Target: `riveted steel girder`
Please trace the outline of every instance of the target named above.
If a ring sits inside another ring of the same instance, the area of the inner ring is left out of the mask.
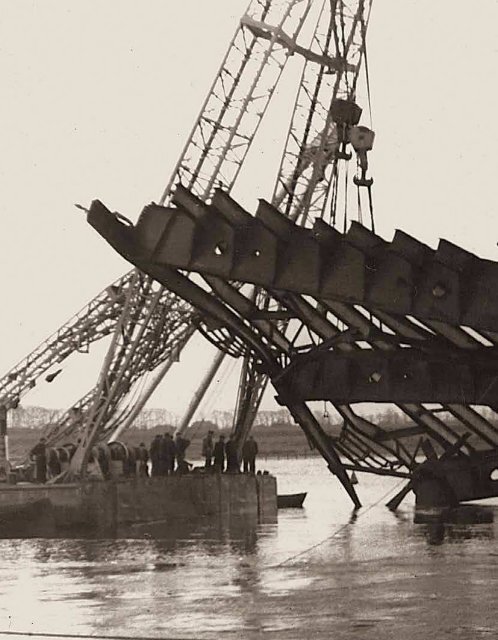
[[[294,224],[262,199],[254,217],[244,211],[222,192],[218,192],[211,205],[206,205],[179,186],[174,199],[178,209],[151,206],[145,208],[136,227],[130,231],[133,241],[147,259],[156,263],[231,280],[240,280],[273,289],[312,295],[317,298],[343,301],[381,310],[396,315],[411,315],[422,320],[469,326],[477,330],[494,331],[498,330],[498,297],[494,295],[498,288],[498,263],[482,259],[442,239],[436,251],[398,230],[390,243],[354,222],[347,234],[341,234],[321,220],[316,221],[312,230]]]
[[[318,219],[311,230],[295,225],[267,203],[261,200],[255,218],[220,190],[208,206],[180,186],[174,198],[177,208],[146,207],[135,227],[125,225],[96,200],[89,211],[89,222],[126,258],[225,325],[230,326],[258,356],[284,404],[304,421],[314,443],[328,456],[331,469],[347,481],[334,448],[343,456],[352,451],[353,464],[363,450],[380,469],[389,467],[391,453],[375,433],[364,432],[360,418],[348,405],[353,402],[395,402],[419,427],[411,427],[416,434],[425,433],[446,450],[460,439],[460,431],[436,417],[423,403],[438,403],[472,431],[472,442],[461,444],[472,454],[476,438],[495,449],[494,427],[472,409],[471,404],[495,405],[495,389],[498,373],[495,345],[482,343],[462,329],[463,321],[473,311],[474,330],[489,334],[497,324],[490,305],[480,313],[468,293],[474,276],[485,271],[492,275],[498,266],[441,241],[437,252],[399,231],[390,243],[356,224],[344,235]],[[299,355],[270,318],[258,318],[250,301],[229,283],[235,281],[255,284],[263,288],[319,337],[319,346],[311,344],[306,355]],[[330,400],[351,429],[331,447],[302,407],[311,400]],[[199,272],[211,286],[212,294],[197,289],[179,270]],[[377,328],[368,316],[368,310],[394,331],[394,336]],[[394,456],[401,465],[411,468],[413,462],[407,449]],[[329,323],[328,312],[351,328],[343,333]],[[358,341],[368,343],[370,349],[361,349]],[[280,358],[283,354],[288,365],[282,369]]]
[[[360,402],[431,403],[445,403],[493,404],[497,396],[498,365],[496,354],[471,358],[472,354],[451,357],[428,353],[412,348],[403,348],[387,352],[376,350],[357,350],[347,353],[340,353],[336,351],[318,352],[303,356],[296,356],[284,376],[295,395],[307,401],[316,400],[329,400],[335,404]]]

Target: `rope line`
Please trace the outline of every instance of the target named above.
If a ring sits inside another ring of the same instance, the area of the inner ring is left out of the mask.
[[[144,636],[102,635],[76,634],[40,632],[3,631],[0,630],[0,635],[14,637],[25,636],[35,638],[46,638],[76,640],[197,640],[196,638],[183,636],[183,638],[167,636]]]
[[[306,549],[285,559],[279,563],[268,567],[272,569],[279,568],[291,561],[295,560],[295,559],[307,554],[319,547],[335,537],[345,529],[351,525],[348,521],[346,524],[341,525],[330,535]],[[375,502],[371,504],[363,511],[359,514],[357,520],[367,513],[373,508],[386,499],[391,493],[396,491],[400,486],[406,482],[405,477],[395,485],[395,487],[390,489]]]

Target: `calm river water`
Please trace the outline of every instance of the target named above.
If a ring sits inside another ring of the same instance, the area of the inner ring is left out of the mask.
[[[304,510],[280,510],[277,524],[248,527],[241,523],[193,530],[139,531],[141,538],[122,540],[60,540],[54,539],[0,540],[0,638],[37,639],[44,635],[22,635],[22,632],[103,638],[107,637],[203,639],[351,639],[368,640],[489,639],[498,637],[496,598],[498,551],[496,524],[431,526],[413,524],[413,500],[407,499],[395,516],[383,505],[399,487],[399,480],[360,475],[357,488],[364,507],[354,515],[346,495],[319,459],[295,460],[261,460],[261,465],[277,475],[280,493],[308,491]]]

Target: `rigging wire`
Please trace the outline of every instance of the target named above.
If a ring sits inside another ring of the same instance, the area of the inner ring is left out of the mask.
[[[339,175],[338,172],[338,161],[336,157],[334,157],[332,175],[332,186],[331,203],[329,223],[335,228],[337,220],[337,210],[338,188]]]
[[[349,161],[346,161],[345,164],[344,189],[345,187],[344,206],[344,216],[343,233],[345,234],[347,231],[348,212],[347,210],[348,206],[347,199],[349,180]]]
[[[368,59],[367,50],[367,29],[370,19],[373,4],[373,0],[371,0],[368,13],[366,20],[362,19],[362,34],[363,50],[365,65],[364,64],[366,83],[367,93],[369,112],[370,128],[373,129],[372,103],[371,98],[371,90]]]
[[[373,129],[372,101],[371,96],[371,89],[368,58],[367,47],[367,28],[371,15],[373,0],[372,0],[370,4],[368,15],[366,21],[362,19],[362,32],[363,48],[365,75],[367,92],[367,96],[369,112],[370,129]],[[374,234],[375,232],[375,228],[374,213],[372,191],[371,184],[368,187],[368,195],[371,229]]]
[[[219,384],[212,388],[211,392],[206,396],[203,399],[199,408],[198,413],[202,416],[202,420],[206,420],[207,417],[212,410],[215,402],[221,394],[233,372],[234,368],[238,363],[237,359],[232,358],[228,365],[224,367],[224,370],[219,377]]]
[[[374,234],[375,232],[375,227],[374,214],[373,203],[372,190],[370,185],[368,188],[369,207],[371,222],[371,229]]]
[[[131,393],[126,394],[117,405],[115,410],[118,415],[112,422],[112,426],[106,431],[106,435],[115,430],[129,415],[135,406],[135,400],[141,398],[145,386],[150,376],[150,372],[148,371],[139,378],[135,383],[131,383]]]
[[[347,50],[348,50],[346,42],[345,32],[346,26],[345,28],[344,4],[341,0],[340,5],[340,15],[341,37],[341,41],[343,49],[342,52],[342,57],[345,58]],[[354,92],[352,91],[354,88],[350,86],[349,81],[348,72],[344,73],[344,77],[346,88],[347,96]]]
[[[367,96],[369,112],[369,118],[370,128],[373,129],[373,124],[372,105],[371,94],[370,79],[368,61],[367,50],[366,45],[366,41],[364,41],[364,48],[365,70],[366,84],[367,92]]]
[[[371,91],[371,87],[370,78],[368,57],[367,46],[367,23],[369,18],[368,16],[367,21],[363,20],[361,21],[362,39],[362,47],[364,60],[365,80],[366,84],[367,98],[369,114],[369,120],[370,128],[373,129],[373,123]]]

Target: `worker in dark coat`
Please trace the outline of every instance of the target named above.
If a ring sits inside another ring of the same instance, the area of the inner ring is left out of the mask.
[[[167,439],[167,434],[163,434],[165,435],[160,436],[160,444],[159,448],[160,456],[159,454],[160,459],[159,466],[159,475],[163,476],[167,475],[169,466],[168,451],[168,445],[166,441]]]
[[[139,446],[136,452],[136,459],[138,463],[138,477],[148,477],[149,475],[148,466],[149,454],[146,447],[142,441]]]
[[[62,470],[57,450],[54,448],[50,448],[48,451],[47,461],[47,465],[50,477],[54,478],[61,473]]]
[[[158,433],[154,438],[151,444],[150,449],[150,458],[152,467],[151,471],[151,475],[154,477],[161,475],[162,439]]]
[[[125,451],[125,456],[123,462],[123,475],[126,477],[132,477],[136,476],[137,466],[137,462],[136,451],[134,447],[133,448],[126,445],[124,445]]]
[[[35,461],[35,465],[36,481],[40,483],[45,483],[47,478],[47,461],[46,440],[42,437],[39,441],[37,445],[31,450],[30,454],[31,458]]]
[[[212,460],[214,447],[213,436],[214,431],[209,430],[207,434],[203,439],[202,444],[202,454],[205,459],[205,468],[210,469],[212,465]]]
[[[185,460],[186,450],[190,444],[190,440],[186,439],[179,433],[177,433],[174,441],[175,451],[177,466],[183,461]]]
[[[174,471],[176,448],[175,443],[170,433],[164,433],[163,444],[163,455],[164,475],[171,475]]]
[[[255,462],[258,451],[258,446],[252,435],[246,440],[243,446],[242,451],[243,465],[243,469],[244,473],[255,473],[255,469],[256,467]]]
[[[227,472],[232,473],[239,473],[240,469],[235,443],[232,439],[228,439],[225,446],[225,450],[227,463]]]
[[[219,472],[223,472],[225,467],[225,440],[223,435],[220,435],[218,440],[215,444],[213,449],[214,467],[215,471]]]

